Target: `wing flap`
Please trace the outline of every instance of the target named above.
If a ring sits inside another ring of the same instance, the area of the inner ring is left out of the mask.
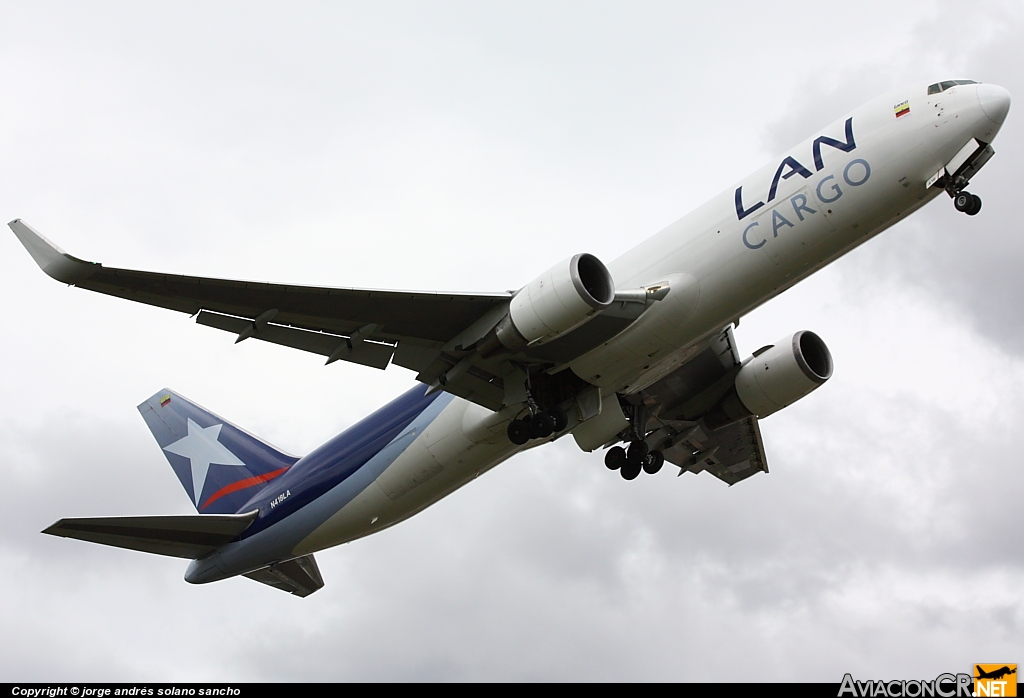
[[[323,580],[314,556],[311,554],[306,556],[264,567],[244,575],[245,577],[301,597],[306,597],[324,586]]]
[[[384,369],[388,366],[395,351],[395,345],[362,340],[352,341],[349,337],[321,332],[315,332],[269,323],[260,325],[248,319],[213,313],[205,310],[200,312],[196,320],[200,324],[234,333],[241,337],[244,332],[251,331],[250,336],[256,339],[375,368]]]
[[[684,472],[698,473],[706,471],[731,486],[760,472],[769,472],[757,418],[752,416],[709,432],[698,429],[695,436],[684,440],[663,452],[666,460],[680,467],[680,475]]]
[[[252,522],[259,512],[254,511],[244,514],[220,515],[114,517],[65,518],[60,520],[41,532],[46,534],[161,555],[191,559],[199,558],[236,539]]]

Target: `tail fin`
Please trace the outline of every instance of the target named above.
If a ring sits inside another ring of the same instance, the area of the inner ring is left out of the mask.
[[[284,453],[172,391],[163,389],[137,407],[184,488],[201,514],[235,514],[258,491],[293,465],[299,459]]]

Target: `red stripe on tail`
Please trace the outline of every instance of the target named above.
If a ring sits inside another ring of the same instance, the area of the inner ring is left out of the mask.
[[[234,492],[266,482],[279,476],[289,469],[285,467],[261,475],[240,480],[225,486],[211,495],[202,505],[200,509],[204,509],[217,500]]]

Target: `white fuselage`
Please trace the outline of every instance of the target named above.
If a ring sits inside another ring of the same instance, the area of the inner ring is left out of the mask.
[[[636,392],[666,376],[690,358],[703,340],[896,222],[943,192],[925,184],[973,138],[986,143],[992,141],[1000,125],[987,116],[978,97],[979,85],[961,85],[930,96],[923,85],[897,91],[870,102],[826,128],[608,265],[618,288],[635,288],[667,281],[673,290],[622,333],[569,364],[576,375],[600,387],[605,395]],[[495,413],[464,400],[445,396],[447,404],[379,477],[296,546],[293,555],[303,555],[373,533],[413,515],[524,448],[508,441],[504,430],[518,408]],[[855,147],[848,147],[846,126],[850,118]],[[898,117],[897,106],[908,101],[910,112]],[[830,143],[847,144],[847,151]]]

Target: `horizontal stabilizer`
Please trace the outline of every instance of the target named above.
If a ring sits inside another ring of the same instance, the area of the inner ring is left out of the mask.
[[[243,575],[246,577],[301,597],[306,597],[325,585],[313,555],[306,556],[268,566]]]
[[[47,534],[162,555],[191,559],[199,558],[236,539],[255,519],[259,512],[254,511],[244,514],[216,515],[65,518],[42,531]]]

